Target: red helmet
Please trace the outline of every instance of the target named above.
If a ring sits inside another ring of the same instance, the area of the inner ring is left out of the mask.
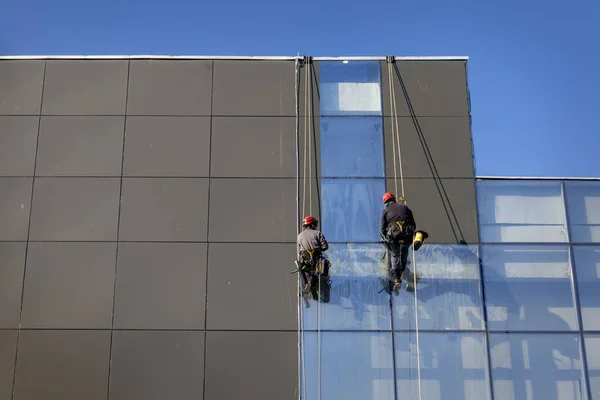
[[[310,225],[318,223],[318,220],[311,216],[307,216],[305,217],[304,217],[302,225],[305,226],[310,226]]]
[[[395,200],[395,196],[390,192],[386,192],[383,196],[383,202],[384,204],[388,202],[390,200]]]

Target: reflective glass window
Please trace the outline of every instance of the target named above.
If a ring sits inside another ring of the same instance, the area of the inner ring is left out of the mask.
[[[354,118],[322,117],[321,122],[320,142],[321,150],[321,175],[327,177],[385,177],[384,165],[382,121],[380,117],[358,117]]]
[[[577,273],[577,283],[583,322],[583,326],[585,330],[600,330],[600,246],[573,246],[575,269]]]
[[[380,238],[380,231],[381,215],[383,211],[383,205],[380,198],[385,191],[385,179],[321,179],[322,217],[321,225],[323,232],[329,242],[378,242]]]
[[[385,333],[361,332],[323,332],[319,334],[314,332],[305,332],[302,337],[304,349],[301,353],[301,378],[300,392],[303,400],[334,399],[387,400],[394,400],[394,383],[392,336],[391,332]]]
[[[561,183],[552,181],[479,181],[477,185],[481,241],[486,242],[567,242],[568,238],[565,222],[565,214]]]
[[[600,335],[585,335],[584,341],[587,359],[587,365],[591,395],[592,395],[592,400],[600,400]]]
[[[543,330],[566,331],[578,329],[573,299],[569,251],[567,245],[484,245],[482,254],[486,308],[488,320],[489,330]]]
[[[311,307],[303,309],[304,330],[391,330],[391,314],[388,294],[382,290],[380,278],[385,277],[386,266],[382,256],[385,250],[381,245],[371,244],[332,244],[326,255],[331,262],[330,277],[331,285],[329,302],[325,303],[310,300]]]
[[[459,399],[464,400],[482,400],[490,398],[490,390],[485,338],[483,333],[443,333],[421,332],[419,336],[419,343],[421,367],[421,389],[422,399],[433,400]],[[415,333],[395,333],[395,342],[396,372],[398,399],[418,400],[417,350]]]
[[[492,369],[493,392],[496,399],[519,400],[587,400],[586,386],[579,340],[579,336],[572,334],[499,334],[490,334],[490,346]]]
[[[321,115],[328,116],[357,115],[382,115],[381,108],[382,108],[380,82],[380,63],[376,61],[324,61],[319,63],[319,88]]]
[[[565,182],[570,228],[573,242],[600,242],[600,182],[579,182],[573,181],[571,182]]]
[[[416,287],[419,316],[419,328],[433,330],[484,330],[482,299],[478,250],[478,246],[425,244],[414,254],[415,258],[418,282]],[[409,262],[408,269],[410,273],[405,275],[404,281],[400,293],[393,296],[394,316],[394,330],[410,330],[415,329],[414,292],[406,290],[408,282],[412,288],[414,267],[411,248],[409,255]]]

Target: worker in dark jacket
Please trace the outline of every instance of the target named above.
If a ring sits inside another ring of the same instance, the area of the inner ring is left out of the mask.
[[[414,234],[416,230],[416,223],[414,219],[412,211],[405,205],[396,203],[396,198],[392,193],[386,192],[383,196],[383,202],[385,206],[381,219],[381,233],[383,237],[387,239],[392,257],[391,258],[391,276],[394,282],[394,286],[393,290],[397,292],[400,288],[402,274],[406,268],[408,256],[409,248],[412,243]],[[399,199],[404,202],[404,196]]]
[[[297,242],[299,259],[304,260],[303,264],[308,264],[309,262],[313,265],[318,262],[318,258],[322,256],[322,252],[328,251],[329,245],[321,231],[317,230],[318,220],[311,216],[306,216],[303,220],[302,224],[303,230],[297,237]],[[307,293],[311,290],[313,276],[311,272],[304,271],[305,281],[304,291]],[[316,255],[314,256],[310,256],[306,253],[309,252]],[[311,260],[311,261],[306,260],[308,256]]]

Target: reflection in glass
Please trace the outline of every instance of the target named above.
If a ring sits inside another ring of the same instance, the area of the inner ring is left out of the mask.
[[[548,330],[565,331],[578,329],[576,314],[573,303],[571,272],[568,247],[564,245],[483,245],[483,270],[489,330]]]
[[[587,367],[588,371],[590,388],[591,390],[592,400],[600,400],[600,335],[591,335],[585,335],[584,341],[587,360]]]
[[[386,264],[382,256],[385,250],[381,245],[371,244],[332,244],[326,254],[327,258],[331,261],[331,288],[330,301],[326,303],[318,303],[311,300],[311,307],[303,310],[304,330],[346,330],[350,329],[359,330],[391,330],[391,318],[389,300],[389,295],[382,288],[379,278],[385,276]]]
[[[573,334],[490,334],[490,346],[494,397],[498,399],[533,400],[541,399],[546,400],[587,400],[586,386],[579,340],[578,336]]]
[[[600,330],[600,246],[573,246],[575,269],[577,273],[577,282],[584,330]]]
[[[319,87],[321,114],[325,116],[360,115],[381,115],[380,63],[376,61],[350,61],[346,63],[339,61],[324,61],[319,63]]]
[[[302,400],[335,399],[360,400],[394,400],[393,367],[393,353],[391,332],[384,333],[356,332],[324,332],[319,334],[314,332],[305,332],[301,338],[304,348],[304,353],[300,355],[305,367],[301,366],[301,381],[300,390]]]
[[[422,399],[433,400],[459,399],[464,400],[482,400],[490,398],[490,390],[485,341],[483,333],[436,333],[424,332],[419,334],[419,342],[421,365],[421,381]],[[398,399],[418,400],[417,350],[415,333],[395,333],[396,372]]]
[[[571,182],[565,182],[570,228],[573,242],[600,242],[600,182],[579,182],[573,181]]]
[[[321,181],[322,187],[322,219],[321,224],[323,232],[329,242],[378,242],[380,238],[380,223],[383,206],[380,199],[385,190],[385,179],[325,179]]]
[[[415,258],[419,280],[417,284],[417,291],[419,315],[419,329],[440,330],[445,330],[449,329],[480,330],[484,329],[478,250],[478,246],[456,245],[445,245],[425,244],[415,254]],[[393,296],[394,316],[394,330],[415,330],[414,299],[414,293],[406,290],[406,283],[404,283],[398,296]],[[412,249],[409,254],[410,263],[407,268],[413,273]],[[412,274],[405,277],[412,283]]]
[[[482,242],[568,242],[561,183],[550,181],[479,181],[477,185],[481,238]]]
[[[385,177],[384,165],[382,121],[379,117],[352,118],[322,117],[321,122],[320,142],[321,150],[321,162],[322,176],[329,177]]]

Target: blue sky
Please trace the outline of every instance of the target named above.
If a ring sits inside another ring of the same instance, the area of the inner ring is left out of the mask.
[[[600,113],[600,2],[596,0],[576,0],[572,2],[507,0],[500,1],[446,0],[368,2],[331,0],[325,1],[308,0],[300,2],[228,0],[211,2],[186,0],[163,1],[115,0],[94,1],[2,0],[0,19],[0,53],[4,55],[61,54],[294,55],[298,52],[308,55],[468,55],[477,175],[551,176],[600,176],[600,130],[596,116]]]

